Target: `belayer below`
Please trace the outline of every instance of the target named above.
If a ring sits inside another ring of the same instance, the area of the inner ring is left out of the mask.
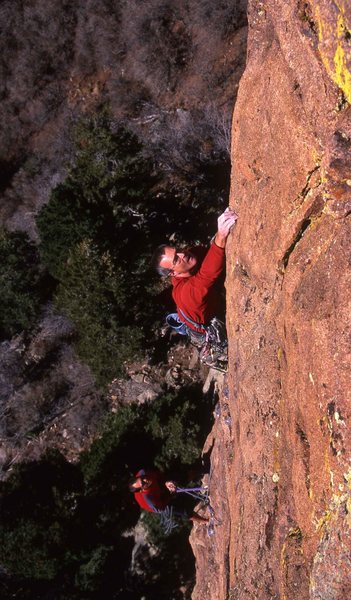
[[[170,504],[177,491],[177,486],[175,482],[166,479],[162,473],[155,469],[140,469],[131,480],[129,483],[129,490],[134,494],[134,498],[142,509],[148,512],[162,514]],[[207,522],[207,520],[194,512],[189,518],[185,512],[179,513],[175,512],[174,514],[195,522]]]
[[[177,308],[177,312],[167,316],[167,324],[181,335],[187,335],[192,343],[201,348],[201,361],[212,367],[221,360],[226,361],[227,342],[224,323],[217,317],[221,316],[221,297],[216,285],[225,265],[225,247],[228,236],[238,217],[234,211],[228,207],[218,218],[218,229],[207,253],[202,257],[197,248],[187,248],[180,251],[173,247],[164,244],[158,247],[153,256],[153,263],[158,273],[164,277],[170,276],[173,288],[172,295]]]

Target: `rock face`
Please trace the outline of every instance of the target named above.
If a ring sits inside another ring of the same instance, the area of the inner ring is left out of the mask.
[[[350,350],[351,113],[350,104],[351,10],[349,2],[295,2],[291,0],[250,1],[249,10],[248,58],[234,113],[232,156],[233,166],[231,203],[240,217],[228,247],[227,281],[228,303],[227,322],[230,340],[229,407],[231,411],[233,458],[225,483],[214,476],[212,487],[229,489],[230,522],[216,533],[225,539],[230,529],[229,551],[222,546],[216,553],[207,543],[200,559],[208,566],[199,574],[192,598],[269,599],[308,599],[339,600],[351,597],[350,529],[351,525]],[[229,565],[225,583],[213,584],[220,562]],[[229,461],[223,450],[222,461]],[[215,473],[221,462],[217,459]]]
[[[195,524],[190,537],[190,541],[196,560],[196,584],[192,594],[193,599],[216,598],[227,598],[229,569],[229,550],[231,535],[230,515],[229,511],[230,507],[228,500],[230,496],[231,484],[230,474],[233,458],[232,429],[232,423],[229,411],[227,376],[209,371],[209,379],[216,376],[216,388],[222,392],[214,411],[214,425],[203,450],[203,455],[211,451],[211,469],[208,477],[204,478],[204,482],[209,488],[211,505],[215,511],[213,521],[211,518],[208,524],[199,523]],[[211,517],[210,510],[206,509],[202,516]]]
[[[350,244],[351,176],[350,46],[351,8],[348,2],[251,1],[247,67],[240,85],[234,118],[232,202],[241,217],[228,250],[228,322],[230,334],[230,404],[234,428],[234,458],[231,476],[234,483],[231,498],[230,592],[232,598],[304,598],[339,599],[351,596],[350,545],[351,474],[350,401]]]

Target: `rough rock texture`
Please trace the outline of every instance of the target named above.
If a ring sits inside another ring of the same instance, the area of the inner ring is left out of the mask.
[[[236,484],[231,506],[232,532],[230,555],[230,586],[234,598],[275,597],[347,598],[351,593],[350,562],[350,444],[349,421],[351,416],[349,379],[350,367],[350,244],[351,174],[350,161],[351,139],[351,113],[341,93],[350,98],[347,85],[341,90],[330,79],[324,64],[332,65],[334,49],[349,42],[346,31],[342,43],[337,40],[341,20],[351,19],[351,10],[329,2],[303,3],[277,2],[251,3],[247,69],[241,83],[234,119],[234,145],[233,202],[241,216],[238,228],[229,248],[229,323],[231,338],[230,398],[235,430],[233,476]],[[345,64],[343,79],[347,83],[350,76]]]
[[[203,450],[203,454],[211,453],[211,470],[209,476],[205,478],[203,483],[209,485],[211,504],[215,511],[214,532],[210,534],[209,526],[201,523],[195,523],[190,537],[190,541],[196,560],[196,584],[192,594],[192,598],[226,598],[229,581],[229,550],[231,530],[228,498],[230,494],[230,473],[233,457],[232,423],[228,403],[228,385],[223,374],[210,370],[206,384],[215,378],[217,379],[216,388],[222,391],[214,411],[214,425],[207,439]],[[209,518],[208,508],[202,515]]]
[[[230,520],[217,535],[231,535],[228,555],[223,547],[215,554],[207,543],[200,559],[205,565],[228,563],[227,583],[213,584],[219,569],[208,567],[199,574],[192,598],[241,599],[298,599],[343,600],[351,597],[351,550],[350,322],[351,110],[350,106],[351,8],[347,0],[303,2],[288,0],[250,1],[249,10],[248,58],[234,113],[232,203],[240,217],[228,247],[227,283],[230,348],[229,401],[233,431],[233,459],[226,485],[229,492]],[[219,459],[214,470],[213,487],[224,486]]]

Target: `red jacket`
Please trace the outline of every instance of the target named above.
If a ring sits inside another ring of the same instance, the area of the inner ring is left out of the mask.
[[[147,470],[141,469],[136,475],[136,477],[145,477],[151,480],[151,485],[148,489],[139,491],[134,493],[135,499],[142,509],[151,512],[156,512],[160,510],[164,510],[171,500],[171,496],[164,484],[165,484],[165,478],[159,471]]]
[[[221,310],[221,305],[219,293],[213,286],[223,270],[225,261],[225,249],[218,247],[213,241],[203,261],[200,268],[196,274],[188,278],[182,278],[172,277],[173,292],[172,295],[178,310],[179,318],[188,325],[191,329],[201,332],[201,328],[197,328],[186,322],[179,310],[179,308],[189,317],[197,323],[206,324],[215,316],[220,314]]]

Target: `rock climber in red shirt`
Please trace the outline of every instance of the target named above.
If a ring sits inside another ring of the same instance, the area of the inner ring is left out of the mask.
[[[132,479],[129,484],[130,491],[134,494],[134,498],[142,509],[154,513],[159,513],[166,509],[177,491],[177,486],[175,482],[166,479],[160,471],[153,469],[140,469]],[[186,518],[194,522],[208,522],[207,518],[202,517],[194,512],[189,518],[184,512],[179,515]]]
[[[203,335],[204,327],[208,325],[212,318],[219,315],[220,309],[220,296],[215,284],[224,269],[225,259],[225,247],[228,236],[237,219],[236,213],[228,207],[218,218],[218,230],[205,257],[201,260],[196,253],[196,249],[185,249],[179,252],[176,248],[166,245],[159,246],[154,255],[153,261],[158,273],[163,276],[170,276],[173,287],[172,295],[177,307],[178,316],[181,322],[185,324],[190,331]]]
[[[162,473],[156,470],[147,470],[141,469],[136,474],[129,484],[130,491],[134,493],[135,499],[141,508],[149,512],[158,512],[164,510],[169,504],[171,500],[171,494],[174,490],[175,483],[166,480]]]

